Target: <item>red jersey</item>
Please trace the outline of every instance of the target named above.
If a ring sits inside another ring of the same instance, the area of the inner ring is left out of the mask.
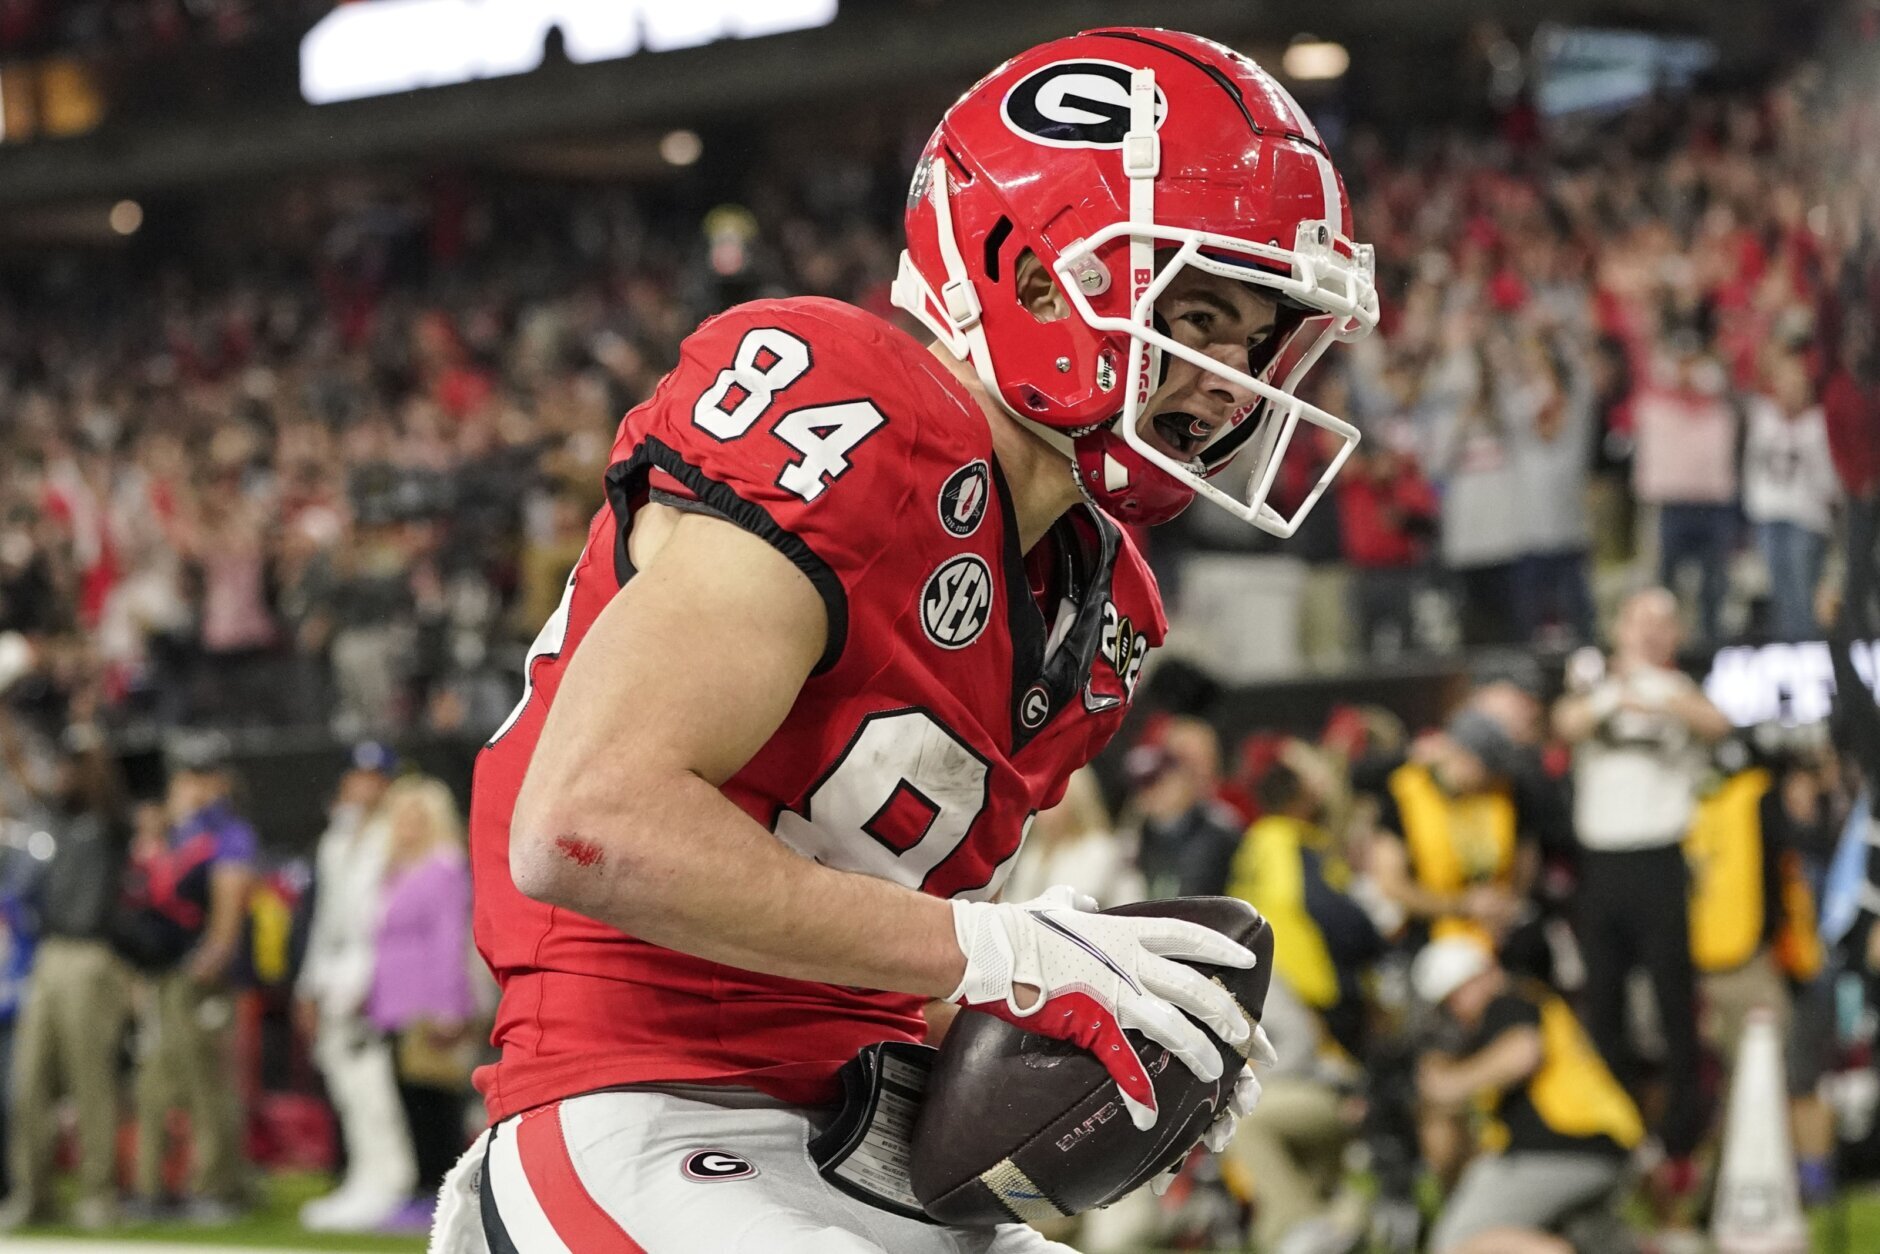
[[[1117,731],[1148,648],[1162,643],[1166,625],[1154,579],[1122,529],[1089,505],[1071,510],[1029,556],[1021,552],[1012,507],[980,408],[930,352],[880,318],[834,301],[804,298],[746,304],[707,322],[685,342],[678,367],[622,422],[605,481],[607,495],[561,606],[530,651],[525,699],[477,759],[471,817],[477,943],[503,990],[493,1037],[503,1057],[476,1077],[493,1120],[573,1094],[635,1082],[734,1083],[806,1106],[835,1099],[835,1071],[874,1041],[922,1039],[921,998],[754,974],[663,948],[519,894],[508,873],[508,835],[515,798],[564,667],[606,602],[632,574],[624,543],[634,511],[651,498],[711,512],[765,539],[806,573],[827,606],[827,650],[778,731],[722,791],[802,856],[942,897],[996,894],[1034,814],[1059,800],[1069,776]]]

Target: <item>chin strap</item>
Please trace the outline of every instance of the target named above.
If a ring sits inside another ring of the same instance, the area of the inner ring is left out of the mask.
[[[1138,308],[1155,276],[1155,243],[1146,230],[1154,224],[1154,190],[1160,167],[1159,135],[1156,130],[1156,92],[1153,69],[1142,67],[1131,71],[1129,128],[1124,137],[1121,153],[1129,192],[1129,220],[1133,229],[1129,245],[1128,316],[1132,322],[1145,320],[1146,314]],[[1161,351],[1132,335],[1127,379],[1129,389],[1122,411],[1125,423],[1136,423],[1160,373]],[[1108,486],[1109,491],[1118,491],[1126,485],[1127,471],[1121,471],[1125,484]]]

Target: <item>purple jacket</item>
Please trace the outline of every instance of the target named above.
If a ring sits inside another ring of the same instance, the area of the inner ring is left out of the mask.
[[[462,855],[442,851],[427,860],[392,874],[383,885],[380,917],[375,934],[375,971],[366,1007],[367,1017],[381,1030],[392,1032],[421,1020],[464,1022],[477,1012],[470,980],[471,875]]]

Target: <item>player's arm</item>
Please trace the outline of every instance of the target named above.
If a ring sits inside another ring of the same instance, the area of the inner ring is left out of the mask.
[[[1681,684],[1665,701],[1665,709],[1705,742],[1714,744],[1729,735],[1733,729],[1730,719],[1717,708],[1694,682]]]
[[[1598,728],[1619,707],[1620,691],[1616,684],[1603,684],[1586,693],[1567,693],[1559,699],[1552,712],[1552,724],[1555,735],[1569,744],[1577,744],[1590,738]]]
[[[1440,893],[1423,885],[1416,879],[1404,841],[1393,832],[1382,830],[1370,850],[1369,869],[1374,881],[1384,896],[1413,918],[1428,920],[1463,913],[1462,896]]]
[[[1418,1089],[1424,1100],[1434,1105],[1447,1107],[1464,1105],[1481,1093],[1505,1090],[1524,1081],[1538,1070],[1545,1056],[1539,1028],[1525,1025],[1510,1027],[1473,1055],[1460,1058],[1440,1053],[1427,1053],[1418,1064]]]
[[[948,903],[875,878],[830,869],[793,852],[720,792],[720,786],[759,750],[783,721],[823,651],[827,623],[823,602],[805,574],[767,542],[718,518],[687,513],[673,522],[650,561],[602,610],[567,666],[519,794],[511,829],[511,871],[519,890],[536,899],[573,910],[654,943],[751,971],[944,998],[959,985],[965,965]]]
[[[790,850],[719,791],[779,728],[823,651],[827,626],[823,604],[806,576],[765,541],[717,518],[689,514],[676,521],[636,577],[604,607],[572,656],[547,717],[512,817],[510,873],[521,892],[679,951],[772,975],[917,994],[973,1006],[1090,1049],[1114,1076],[1139,1128],[1155,1121],[1154,1085],[1122,1031],[1139,1029],[1208,1081],[1222,1074],[1221,1057],[1189,1014],[1235,1044],[1248,1041],[1254,1029],[1226,990],[1173,958],[1247,968],[1255,955],[1215,931],[1179,920],[1086,915],[1062,892],[1021,905],[939,900],[873,877],[832,870]]]
[[[224,979],[238,953],[249,902],[256,880],[253,867],[244,861],[224,860],[215,864],[210,875],[209,910],[202,938],[189,964],[189,973],[197,982],[206,986],[218,986]]]

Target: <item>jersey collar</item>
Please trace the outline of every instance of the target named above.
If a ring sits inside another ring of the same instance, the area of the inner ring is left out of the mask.
[[[1051,526],[1046,539],[1056,547],[1062,593],[1074,606],[1072,622],[1055,649],[1046,654],[1048,626],[1033,596],[1010,487],[994,457],[991,473],[1003,521],[1005,604],[1012,649],[1010,708],[1013,753],[1020,751],[1068,706],[1077,702],[1097,657],[1121,539],[1117,525],[1094,506],[1080,502]]]

